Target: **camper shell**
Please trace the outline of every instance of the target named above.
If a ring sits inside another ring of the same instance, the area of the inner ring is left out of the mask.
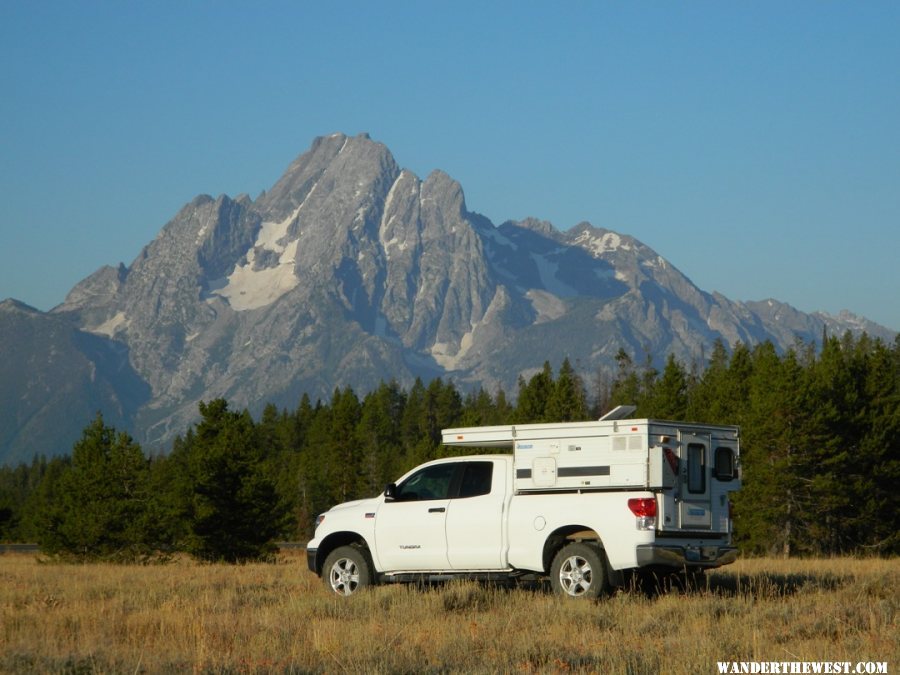
[[[512,425],[443,429],[443,443],[447,446],[508,449],[514,454],[514,488],[517,495],[559,492],[649,490],[658,494],[657,529],[661,532],[687,531],[728,533],[730,526],[728,493],[739,489],[740,432],[737,426],[697,424],[653,419],[620,419],[620,415],[631,413],[634,408],[622,406],[598,421]]]

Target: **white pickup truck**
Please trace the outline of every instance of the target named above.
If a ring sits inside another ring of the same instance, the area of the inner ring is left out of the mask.
[[[645,419],[618,419],[624,412],[618,409],[596,422],[480,427],[443,430],[444,445],[512,449],[512,454],[463,456],[436,460],[419,466],[392,483],[378,497],[339,504],[317,518],[315,536],[307,545],[308,566],[338,595],[349,595],[372,583],[460,577],[501,579],[532,575],[549,576],[553,588],[570,597],[596,597],[610,587],[623,584],[625,570],[650,569],[691,571],[733,563],[738,551],[731,544],[730,492],[739,488],[739,429],[732,426],[713,426]]]

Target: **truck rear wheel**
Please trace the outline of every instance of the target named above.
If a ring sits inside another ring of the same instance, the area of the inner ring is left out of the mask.
[[[360,548],[353,546],[343,546],[334,550],[327,556],[323,568],[323,579],[327,588],[336,594],[342,596],[349,596],[372,583],[371,567],[365,552]]]
[[[551,566],[551,585],[556,592],[571,598],[597,598],[606,588],[606,572],[601,549],[597,546],[586,542],[574,542],[563,547],[556,555]]]

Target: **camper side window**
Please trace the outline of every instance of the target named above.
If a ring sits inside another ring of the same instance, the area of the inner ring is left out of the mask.
[[[721,446],[716,448],[714,460],[714,476],[719,480],[725,482],[735,479],[735,457],[732,448]]]
[[[692,493],[705,493],[706,489],[706,462],[705,460],[706,448],[703,444],[688,444],[688,491]]]

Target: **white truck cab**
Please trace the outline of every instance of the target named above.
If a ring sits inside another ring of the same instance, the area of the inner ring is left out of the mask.
[[[729,493],[739,488],[739,428],[644,419],[616,419],[624,412],[618,409],[597,422],[514,425],[443,430],[445,445],[512,450],[511,454],[475,455],[442,459],[422,464],[392,483],[378,497],[341,504],[318,516],[315,536],[307,545],[308,566],[337,594],[348,595],[371,583],[464,577],[499,579],[530,575],[549,576],[554,589],[570,597],[596,597],[609,587],[623,583],[623,571],[647,568],[692,571],[734,562],[738,550],[732,546]]]

